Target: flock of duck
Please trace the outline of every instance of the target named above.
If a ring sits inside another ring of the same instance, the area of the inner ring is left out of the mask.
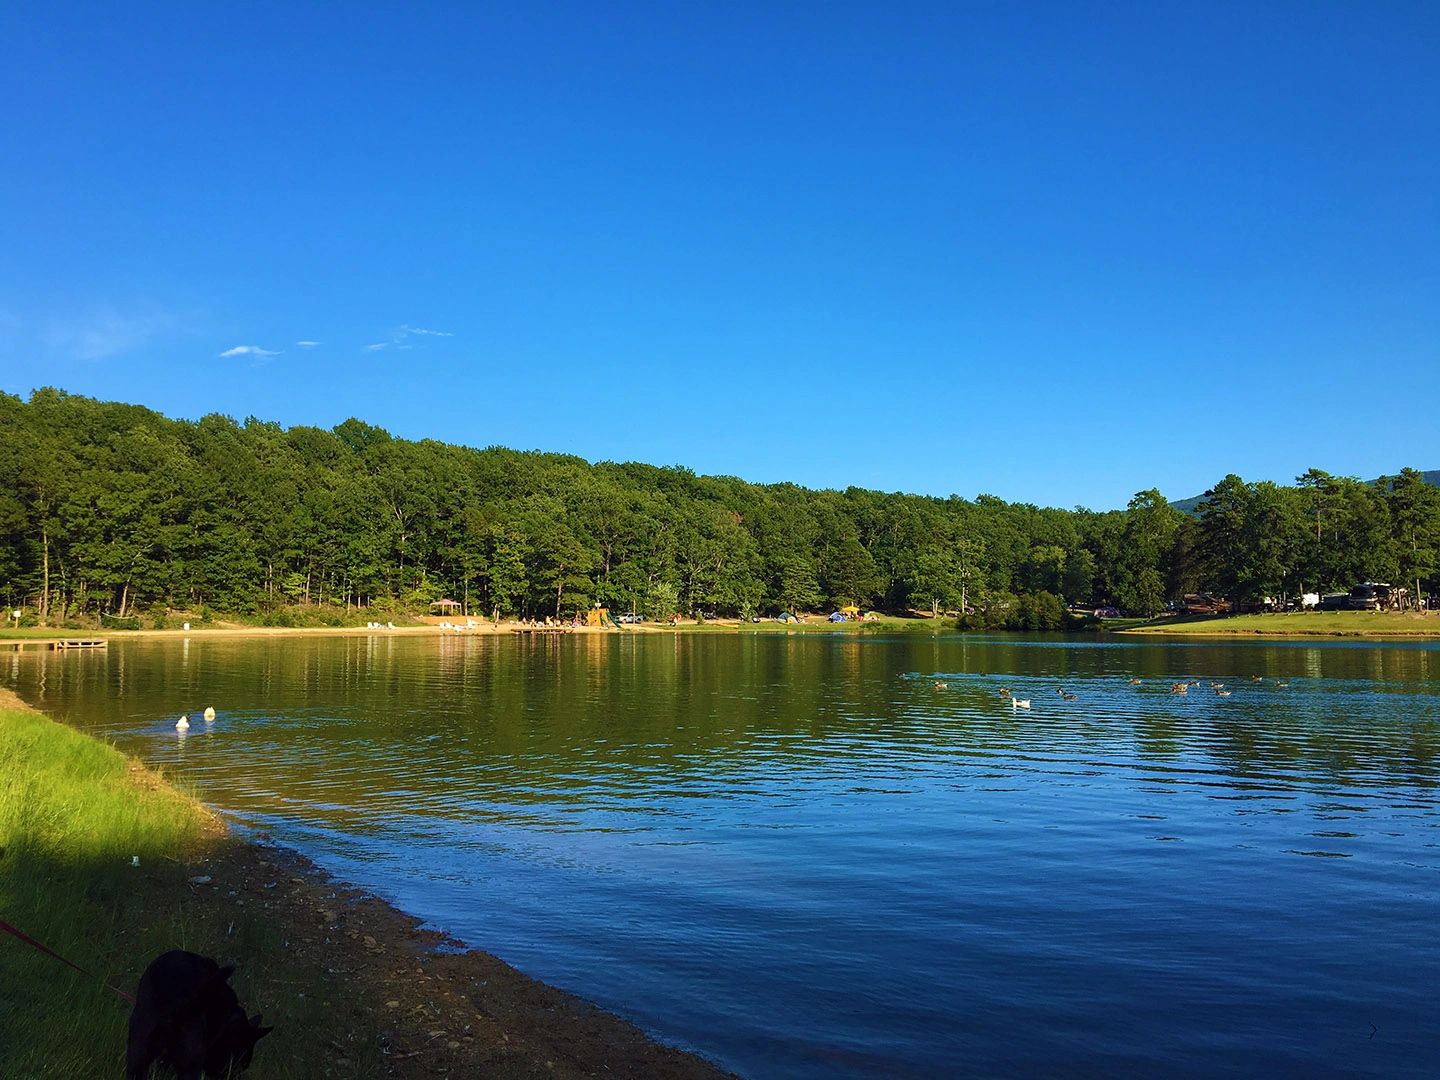
[[[175,725],[175,729],[180,732],[188,731],[191,725],[188,714],[181,716]],[[213,706],[207,706],[203,713],[203,718],[206,723],[210,723],[214,721],[217,715]]]
[[[1032,702],[1030,698],[1017,698],[1007,686],[998,689],[998,697],[1003,700],[1008,700],[1013,709],[1030,709]],[[1202,686],[1199,680],[1184,680],[1170,683],[1169,692],[1174,695],[1187,695],[1190,688]],[[1230,697],[1232,692],[1223,682],[1211,681],[1209,686],[1217,697],[1223,698]],[[1055,693],[1065,701],[1070,702],[1078,700],[1078,695],[1057,686]],[[948,690],[948,682],[941,680],[935,680],[934,685],[936,690]],[[1128,681],[1131,686],[1144,686],[1144,680],[1138,677],[1131,677]],[[1264,676],[1252,675],[1248,677],[1251,683],[1258,684],[1265,681]],[[1279,688],[1285,688],[1290,685],[1288,681],[1275,680],[1274,685]]]
[[[1178,695],[1186,695],[1191,687],[1198,687],[1202,684],[1197,680],[1190,680],[1170,683],[1170,693]],[[1217,697],[1229,697],[1232,693],[1223,682],[1212,681],[1208,684]],[[1253,675],[1248,678],[1251,683],[1258,684],[1265,681],[1263,676]],[[1276,680],[1274,685],[1281,689],[1289,686],[1288,681]],[[1132,679],[1131,684],[1139,684],[1142,680]]]

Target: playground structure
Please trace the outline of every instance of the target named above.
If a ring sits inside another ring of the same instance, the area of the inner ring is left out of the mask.
[[[596,627],[620,629],[619,625],[612,617],[606,608],[595,607],[586,612],[586,625],[590,627]]]

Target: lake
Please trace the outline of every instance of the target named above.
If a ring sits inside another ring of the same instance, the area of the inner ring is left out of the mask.
[[[1440,643],[1192,642],[1086,637],[618,634],[541,639],[371,636],[118,641],[99,654],[18,653],[0,657],[0,681],[50,713],[190,780],[208,802],[459,938],[627,1017],[658,1036],[752,1077],[1196,1074],[1435,1076],[1440,1048],[1434,989],[1440,985]],[[998,696],[1002,687],[1032,702],[1027,711]],[[182,738],[172,728],[187,710],[195,727]],[[1169,684],[1197,679],[1182,697]]]

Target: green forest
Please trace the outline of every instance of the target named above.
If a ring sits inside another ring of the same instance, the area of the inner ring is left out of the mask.
[[[1065,625],[1067,608],[1110,607],[1149,617],[1190,592],[1211,591],[1243,601],[1385,580],[1434,591],[1440,542],[1440,490],[1413,468],[1370,482],[1311,469],[1289,486],[1225,475],[1188,514],[1153,490],[1138,492],[1123,511],[1044,508],[989,496],[940,498],[859,489],[813,490],[635,463],[590,463],[570,455],[403,440],[355,418],[329,430],[210,415],[195,421],[169,419],[149,409],[42,389],[25,398],[0,393],[0,598],[42,622],[99,617],[161,619],[171,609],[284,621],[296,612],[423,611],[435,598],[455,598],[473,615],[561,615],[596,604],[657,618],[679,613],[746,617],[788,610],[813,611],[851,603],[890,612],[957,613],[964,624],[1042,630]]]

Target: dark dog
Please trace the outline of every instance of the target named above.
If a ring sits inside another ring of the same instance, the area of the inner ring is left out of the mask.
[[[127,1050],[127,1080],[146,1080],[157,1063],[170,1066],[181,1080],[200,1080],[204,1077],[226,1077],[249,1067],[255,1043],[272,1029],[260,1026],[261,1015],[248,1019],[228,981],[235,967],[220,967],[214,960],[178,949],[159,956],[142,974],[130,1020]]]

